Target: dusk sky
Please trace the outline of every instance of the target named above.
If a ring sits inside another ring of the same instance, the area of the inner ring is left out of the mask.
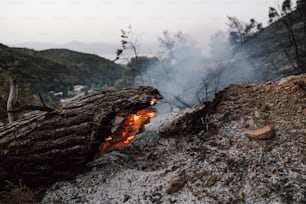
[[[172,32],[181,31],[190,35],[198,42],[203,49],[206,49],[211,35],[218,30],[226,30],[226,15],[234,16],[247,22],[251,17],[266,25],[268,20],[267,16],[269,6],[276,6],[278,1],[274,0],[178,0],[175,1],[171,0],[0,0],[0,25],[1,29],[0,42],[8,45],[29,42],[34,42],[55,43],[59,44],[74,41],[89,43],[101,42],[108,43],[116,43],[120,41],[120,29],[132,25],[134,32],[142,36],[140,41],[144,44],[157,42],[157,37],[165,30]]]

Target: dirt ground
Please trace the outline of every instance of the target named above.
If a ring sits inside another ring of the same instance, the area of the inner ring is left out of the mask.
[[[299,203],[306,203],[306,86],[306,74],[286,78],[274,83],[233,85],[222,92],[221,101],[214,108],[214,113],[199,116],[197,108],[174,112],[153,118],[151,123],[146,126],[146,131],[138,136],[131,147],[108,153],[89,164],[93,169],[89,172],[79,176],[73,181],[56,183],[48,190],[43,199],[42,203],[175,203]],[[245,133],[249,130],[256,130],[268,124],[273,127],[272,137],[265,140],[251,139]],[[197,127],[183,126],[190,117],[197,117]],[[203,131],[195,134],[188,133],[187,129],[197,128]],[[175,122],[175,134],[162,134],[172,128]]]

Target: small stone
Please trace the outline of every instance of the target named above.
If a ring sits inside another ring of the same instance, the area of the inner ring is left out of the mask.
[[[130,196],[125,194],[124,197],[123,202],[127,202],[131,197]]]
[[[303,107],[301,106],[299,106],[297,111],[298,113],[302,113],[303,111]]]
[[[212,192],[208,195],[211,197],[215,199],[219,198],[218,197],[218,196],[217,192]]]
[[[195,191],[197,192],[193,192],[192,194],[199,199],[200,199],[202,195],[202,191]]]
[[[219,179],[219,177],[217,176],[213,176],[209,178],[207,182],[207,186],[210,187],[214,185]]]
[[[298,157],[300,154],[299,148],[295,147],[294,149],[293,147],[293,157]]]
[[[261,118],[260,117],[260,113],[257,111],[256,110],[254,114],[257,119]]]
[[[154,193],[152,196],[152,200],[151,198],[152,203],[161,203],[162,201],[161,202],[162,198],[162,195],[159,193]]]
[[[290,133],[292,134],[296,134],[297,132],[297,130],[293,129],[295,130],[291,130]]]
[[[187,181],[183,178],[178,177],[174,177],[170,180],[169,185],[166,190],[166,193],[170,194],[175,193],[179,191],[185,186],[186,182]]]
[[[255,127],[255,121],[252,119],[251,119],[246,122],[246,126],[244,127],[249,128],[251,129]]]
[[[171,203],[176,203],[178,201],[174,198],[170,198],[169,201]]]
[[[283,161],[285,164],[289,162],[289,157],[286,156]]]
[[[249,138],[254,139],[268,139],[272,137],[273,137],[274,133],[273,125],[267,125],[263,127],[255,130],[249,130],[245,132],[247,133],[245,133]]]
[[[241,191],[238,195],[238,199],[242,201],[244,200],[244,193],[242,192]]]

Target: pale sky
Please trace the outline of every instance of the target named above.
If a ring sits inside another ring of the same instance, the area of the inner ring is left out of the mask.
[[[6,44],[15,44],[27,42],[62,43],[66,43],[72,41],[78,41],[87,43],[100,42],[112,43],[120,41],[120,29],[132,25],[134,32],[142,35],[141,39],[142,43],[153,43],[157,42],[157,37],[165,30],[172,32],[181,31],[190,35],[204,47],[209,43],[210,35],[219,30],[226,30],[226,15],[235,16],[243,20],[248,21],[251,17],[266,25],[268,20],[268,7],[276,5],[277,0],[175,0],[68,0],[0,0],[0,42]]]

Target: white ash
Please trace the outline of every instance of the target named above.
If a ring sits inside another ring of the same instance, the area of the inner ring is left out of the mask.
[[[211,138],[206,134],[179,136],[174,136],[170,138],[159,138],[158,133],[159,123],[172,122],[171,116],[178,114],[173,113],[160,119],[156,118],[147,127],[146,132],[142,133],[134,143],[135,149],[123,151],[115,151],[105,155],[97,161],[92,171],[80,176],[73,181],[57,183],[44,196],[43,203],[57,202],[62,203],[213,203],[217,202],[226,203],[242,202],[247,203],[303,203],[305,199],[305,176],[302,172],[306,166],[287,151],[294,142],[286,140],[287,136],[279,134],[276,140],[259,142],[248,139],[244,134],[244,121],[235,121],[224,124],[219,134]],[[187,183],[177,192],[172,194],[166,193],[170,180],[178,176]],[[286,153],[292,159],[290,164],[284,164],[283,159]],[[268,143],[276,143],[269,148]]]
[[[305,157],[306,141],[305,130],[306,100],[304,91],[298,88],[296,78],[289,79],[280,84],[244,85],[236,85],[227,90],[227,98],[217,106],[217,112],[210,118],[210,122],[217,127],[217,131],[204,133],[205,127],[201,133],[193,135],[189,134],[179,134],[166,137],[160,137],[159,132],[170,125],[174,118],[178,117],[184,113],[178,112],[153,118],[151,123],[146,126],[146,131],[137,136],[131,147],[123,150],[110,152],[90,164],[94,169],[90,172],[79,176],[73,181],[58,183],[48,190],[43,199],[42,203],[165,203],[245,203],[249,204],[274,203],[284,204],[288,203],[299,204],[306,204],[306,161]],[[266,122],[274,122],[275,136],[267,140],[252,140],[245,135],[246,125],[252,118],[260,127]],[[190,109],[185,111],[191,112],[197,109]],[[229,110],[230,115],[225,117]]]

